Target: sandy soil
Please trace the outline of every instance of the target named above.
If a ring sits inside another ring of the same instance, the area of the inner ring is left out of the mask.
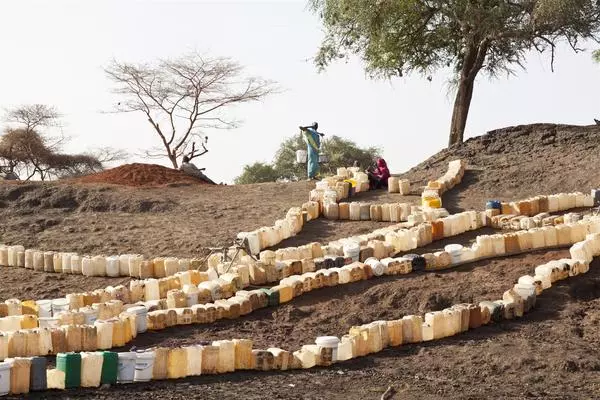
[[[600,313],[600,262],[595,261],[587,275],[570,279],[543,293],[535,310],[522,319],[495,324],[436,342],[388,349],[379,354],[342,363],[332,368],[286,373],[266,373],[252,372],[86,390],[37,394],[31,397],[70,397],[175,399],[184,398],[226,399],[378,399],[391,384],[400,392],[395,398],[434,398],[463,399],[496,398],[595,398],[600,388],[600,361],[597,356]],[[118,186],[58,184],[0,184],[1,241],[43,248],[99,253],[139,252],[149,256],[160,255],[193,256],[205,253],[205,247],[228,244],[237,232],[272,223],[290,207],[306,201],[310,183],[214,187],[203,185],[135,189]],[[315,291],[278,308],[265,309],[235,321],[222,321],[209,326],[197,325],[142,335],[132,344],[139,347],[190,343],[205,339],[253,338],[257,347],[278,346],[292,351],[323,333],[341,335],[355,324],[440,309],[455,303],[497,299],[519,277],[545,261],[566,256],[567,250],[554,250],[474,263],[443,273],[425,273],[379,279]],[[442,174],[449,160],[459,157],[468,158],[470,167],[461,185],[444,195],[444,204],[452,211],[482,207],[488,198],[514,199],[542,193],[588,189],[600,184],[600,173],[588,167],[597,164],[600,128],[539,125],[504,130],[468,141],[465,146],[442,152],[402,175],[413,180],[413,189]],[[38,273],[15,268],[0,268],[2,299],[54,297],[73,291],[98,288],[124,280]],[[335,239],[375,229],[380,223],[335,222],[321,220],[310,223],[300,235],[280,245],[284,246]],[[367,201],[418,201],[416,196],[406,198],[377,191],[356,198]],[[467,243],[475,235],[467,234],[448,242]],[[438,248],[446,243],[436,243],[430,248]]]

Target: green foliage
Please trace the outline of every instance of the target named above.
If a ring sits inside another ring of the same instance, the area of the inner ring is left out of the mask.
[[[245,166],[242,174],[234,180],[236,184],[243,184],[275,181],[279,179],[295,181],[307,178],[306,164],[296,164],[296,150],[305,149],[306,145],[301,136],[297,135],[285,139],[281,144],[276,154],[272,165],[257,163]],[[368,168],[380,154],[381,150],[375,147],[371,147],[364,149],[357,146],[354,142],[335,136],[324,138],[321,144],[321,152],[329,156],[329,163],[321,165],[321,174],[334,174],[337,168],[352,166],[356,161],[361,168]]]
[[[456,71],[460,71],[469,56],[482,59],[481,67],[492,75],[505,71],[511,71],[511,63],[521,65],[528,50],[535,49],[542,51],[553,48],[559,40],[566,39],[575,49],[580,39],[598,38],[600,26],[600,4],[594,0],[521,0],[514,1],[492,0],[413,0],[391,1],[335,0],[310,0],[313,10],[319,13],[326,29],[326,34],[316,59],[317,66],[323,68],[336,59],[352,54],[360,55],[365,63],[367,71],[374,77],[402,76],[403,73],[416,72],[428,74],[442,67],[452,66]]]
[[[280,177],[272,165],[267,164],[259,162],[255,163],[250,165],[246,165],[244,168],[243,173],[234,180],[234,184],[248,184],[253,183],[274,182]]]
[[[326,33],[315,59],[316,64],[321,70],[339,58],[357,55],[363,59],[367,73],[374,78],[388,78],[416,73],[429,77],[431,73],[450,66],[456,74],[450,81],[457,83],[458,88],[451,132],[461,141],[476,76],[482,70],[493,77],[503,73],[512,73],[515,66],[523,67],[526,54],[531,50],[550,51],[553,66],[555,45],[565,39],[575,51],[579,51],[578,44],[581,40],[600,38],[600,3],[596,0],[375,0],[310,0],[311,7],[322,19]]]
[[[600,49],[595,51],[594,50],[592,57],[593,55],[593,59],[597,62],[600,63]]]

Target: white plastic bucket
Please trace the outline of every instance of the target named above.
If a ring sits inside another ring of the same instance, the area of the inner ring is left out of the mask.
[[[315,343],[319,346],[332,349],[332,362],[336,363],[337,359],[337,354],[338,344],[340,343],[340,339],[338,337],[332,336],[322,336],[316,338]]]
[[[69,311],[69,301],[65,298],[59,298],[61,299],[56,299],[52,300],[52,315],[56,315],[61,312],[65,311]]]
[[[137,352],[136,356],[135,365],[134,381],[139,382],[147,382],[151,380],[153,375],[153,369],[155,357],[155,351],[144,351],[142,352]]]
[[[462,245],[458,244],[450,244],[445,246],[444,251],[446,251],[451,257],[451,263],[454,264],[460,263],[462,260],[463,251],[464,247]]]
[[[344,257],[351,258],[353,262],[355,262],[359,261],[360,255],[360,244],[356,242],[350,241],[352,242],[346,242],[343,246]]]
[[[4,396],[8,394],[10,390],[11,372],[11,364],[8,362],[0,362],[0,396]]]
[[[366,264],[370,266],[372,270],[374,276],[380,276],[384,275],[387,269],[384,264],[380,262],[377,258],[371,257],[366,260],[365,263]]]
[[[137,333],[143,333],[147,331],[147,315],[148,309],[144,306],[137,306],[135,307],[130,307],[127,311],[135,315],[136,327]]]
[[[36,303],[37,304],[39,309],[38,314],[39,317],[52,317],[52,300],[37,300]]]
[[[124,352],[122,353],[118,353],[118,383],[132,383],[135,377],[136,367],[136,352]]]
[[[299,164],[303,164],[307,162],[307,151],[301,149],[296,151],[296,162]]]

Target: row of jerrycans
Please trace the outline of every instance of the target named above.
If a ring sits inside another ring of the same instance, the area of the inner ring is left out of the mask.
[[[593,222],[592,220],[584,220],[574,224],[566,224],[554,226],[548,226],[541,228],[534,228],[529,230],[512,233],[492,235],[482,235],[478,236],[476,242],[477,246],[476,248],[478,257],[489,257],[548,247],[567,246],[584,240]]]
[[[150,356],[151,360],[150,364],[151,372],[144,379],[136,375],[136,381],[154,379],[152,380],[177,379],[192,376],[228,373],[237,370],[282,370],[302,368],[302,362],[292,354],[279,348],[270,348],[266,350],[252,349],[252,340],[242,339],[234,339],[209,342],[202,342],[197,345],[186,346],[178,348],[155,348],[147,350],[145,354]]]
[[[71,351],[93,351],[99,349],[109,349],[115,347],[120,347],[131,341],[137,334],[135,316],[128,313],[122,313],[119,318],[115,318],[104,321],[97,321],[92,325],[68,325],[52,328],[40,328],[19,330],[8,333],[0,333],[0,359],[12,357],[27,357],[54,354]]]
[[[538,196],[515,202],[505,203],[501,203],[501,214],[516,214],[520,215],[533,216],[540,213],[549,212],[551,213],[575,208],[592,207],[594,204],[594,197],[590,194],[584,194],[579,191],[574,193],[561,193],[553,195],[543,196]]]
[[[396,346],[406,343],[415,343],[448,337],[489,323],[493,320],[497,321],[521,316],[535,305],[536,294],[535,285],[526,282],[518,284],[512,289],[504,293],[503,299],[495,302],[483,302],[478,305],[470,304],[459,304],[443,310],[427,313],[424,318],[412,315],[399,320],[387,321],[378,321],[368,324],[351,328],[349,334],[342,337],[337,350],[337,360],[342,361],[380,351],[387,346]]]
[[[200,266],[201,260],[197,259],[181,259],[173,257],[158,257],[147,261],[140,255],[127,254],[111,256],[81,256],[75,253],[64,252],[44,251],[32,249],[23,250],[23,258],[17,257],[17,261],[14,266],[18,266],[40,271],[75,274],[81,274],[87,276],[109,276],[113,277],[124,276],[143,278],[171,276],[178,272],[186,271]],[[9,254],[12,248],[18,248],[23,246],[9,246]],[[2,261],[2,248],[0,248],[0,261]],[[10,254],[6,258],[11,259]]]
[[[246,291],[240,290],[231,298],[218,300],[213,303],[198,304],[188,307],[169,309],[167,304],[162,302],[156,305],[163,308],[150,310],[147,315],[147,328],[150,330],[161,330],[171,326],[192,324],[199,323],[211,323],[221,319],[234,319],[258,309],[267,307],[268,303],[268,295],[265,290],[258,290]]]

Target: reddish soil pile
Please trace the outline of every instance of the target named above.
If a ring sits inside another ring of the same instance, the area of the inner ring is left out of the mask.
[[[85,176],[75,180],[80,183],[99,183],[114,184],[130,186],[157,186],[176,183],[204,184],[205,182],[177,170],[158,165],[152,164],[133,163],[124,165],[95,174]]]

